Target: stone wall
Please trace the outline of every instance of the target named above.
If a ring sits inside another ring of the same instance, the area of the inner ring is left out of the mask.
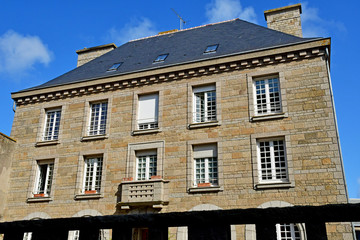
[[[15,147],[15,140],[9,137],[4,134],[0,133],[0,187],[0,221],[3,221],[3,217],[5,205],[6,203],[7,194],[9,189],[9,184],[11,168],[11,163],[13,158],[13,154]]]
[[[104,215],[120,214],[127,213],[116,207],[119,185],[125,177],[132,177],[127,174],[129,144],[164,141],[163,178],[168,181],[169,197],[169,204],[155,210],[146,206],[130,209],[132,213],[157,211],[164,212],[187,211],[201,204],[211,204],[223,209],[242,208],[255,208],[267,202],[278,200],[294,205],[317,205],[347,202],[346,193],[338,144],[326,65],[322,55],[297,61],[282,62],[275,65],[262,66],[186,78],[180,78],[175,81],[156,83],[87,95],[18,106],[13,125],[12,136],[18,140],[18,151],[14,154],[13,170],[11,176],[11,188],[6,216],[7,221],[19,220],[35,212],[45,212],[53,218],[69,217],[85,209],[93,209]],[[291,185],[283,187],[257,188],[254,176],[254,138],[285,137],[287,149],[287,157],[291,171]],[[217,191],[199,192],[190,193],[189,179],[192,165],[189,161],[189,152],[193,144],[216,143],[218,148],[220,187]],[[253,89],[252,80],[265,75],[278,75],[280,79],[281,89],[286,111],[280,118],[251,120],[253,100],[251,96]],[[217,98],[218,124],[189,129],[189,109],[192,101],[191,92],[192,87],[206,84],[216,84]],[[159,92],[161,120],[159,132],[132,135],[136,94]],[[102,153],[104,160],[103,186],[100,199],[74,199],[79,192],[80,176],[83,168],[81,162],[82,156]],[[35,165],[39,159],[56,159],[51,200],[44,202],[27,202],[34,187]],[[89,102],[107,100],[109,104],[107,137],[101,139],[81,141],[88,120],[86,115]],[[62,106],[62,114],[58,144],[35,147],[42,125],[41,113],[45,109]],[[336,224],[328,228],[330,239],[351,239],[351,230],[348,224]],[[237,239],[244,239],[245,230],[240,225],[237,229]]]

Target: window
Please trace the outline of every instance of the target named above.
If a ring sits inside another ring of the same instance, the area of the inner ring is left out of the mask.
[[[213,45],[211,45],[207,46],[207,47],[204,52],[205,53],[215,53],[216,52],[219,45],[217,44]]]
[[[148,240],[149,238],[149,229],[147,228],[135,228],[133,229],[132,230],[132,240]]]
[[[43,141],[46,141],[57,140],[59,135],[59,130],[61,113],[61,109],[56,109],[52,110],[47,110],[45,114],[45,123],[44,130]]]
[[[264,115],[268,114],[281,113],[282,111],[280,91],[280,86],[278,77],[273,77],[254,81],[254,101],[255,115]]]
[[[209,85],[211,86],[206,86],[193,88],[194,99],[193,100],[193,122],[196,123],[201,123],[205,122],[216,121],[217,120],[216,115],[217,117],[216,110],[216,94],[215,85]]]
[[[154,63],[162,62],[165,61],[165,60],[168,56],[170,54],[162,54],[158,56],[154,61]]]
[[[54,162],[52,161],[39,161],[38,163],[38,167],[36,180],[34,192],[34,197],[45,197],[50,195],[52,183],[53,176]]]
[[[85,160],[84,173],[83,190],[82,192],[86,194],[100,193],[101,185],[102,174],[102,170],[103,158],[101,157],[86,157]]]
[[[109,72],[112,71],[116,71],[122,64],[122,62],[118,63],[116,63],[111,66],[107,71]]]
[[[107,113],[108,103],[106,102],[102,102],[100,103],[92,103],[90,106],[90,113],[89,124],[88,135],[90,136],[99,135],[103,135],[106,133]]]
[[[194,168],[194,187],[207,186],[218,186],[218,168],[217,151],[217,147],[214,143],[210,145],[199,145],[193,146]]]
[[[156,150],[151,150],[153,151],[145,151],[137,152],[136,155],[136,180],[147,180],[151,179],[151,176],[153,176],[157,175],[157,155]]]
[[[290,224],[276,224],[276,226],[277,240],[301,240],[301,234],[297,225],[292,223]]]
[[[138,130],[153,129],[159,128],[158,127],[158,111],[159,99],[159,95],[157,92],[156,94],[142,95],[139,96],[138,101],[137,125]]]
[[[285,143],[283,139],[278,139],[274,140],[258,141],[257,144],[258,171],[259,181],[262,182],[288,182],[288,175],[286,155],[285,147]]]

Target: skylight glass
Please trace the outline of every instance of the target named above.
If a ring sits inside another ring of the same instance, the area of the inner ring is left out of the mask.
[[[204,52],[205,53],[212,53],[216,52],[217,49],[219,45],[217,44],[213,45],[211,45],[207,46],[207,47]]]
[[[161,62],[165,61],[165,60],[169,54],[162,54],[158,56],[154,61],[154,63]]]
[[[115,71],[121,66],[122,62],[118,63],[116,63],[111,66],[107,71]]]

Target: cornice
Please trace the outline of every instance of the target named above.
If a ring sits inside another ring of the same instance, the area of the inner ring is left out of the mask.
[[[330,46],[330,39],[320,39],[312,42],[264,50],[220,58],[191,63],[148,71],[132,73],[124,75],[109,77],[65,85],[29,91],[13,93],[12,96],[17,106],[22,105],[67,98],[78,96],[93,94],[101,92],[112,91],[120,89],[129,88],[183,79],[187,78],[220,73],[230,71],[239,70],[294,61],[322,56],[326,54],[325,49]]]

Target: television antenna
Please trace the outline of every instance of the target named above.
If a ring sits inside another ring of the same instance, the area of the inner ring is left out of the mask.
[[[184,29],[183,28],[183,25],[187,24],[186,23],[186,21],[172,8],[170,9],[176,14],[180,21],[180,30]]]

